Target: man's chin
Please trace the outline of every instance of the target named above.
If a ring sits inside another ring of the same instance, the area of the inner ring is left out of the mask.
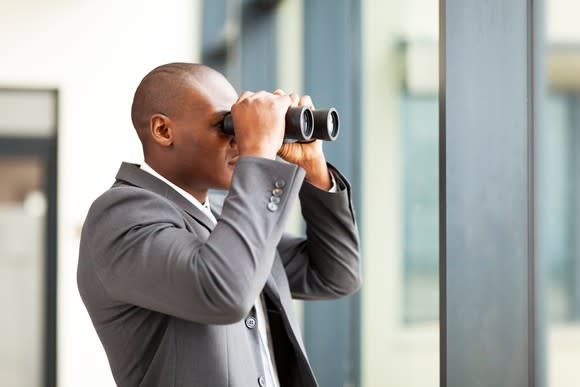
[[[233,172],[223,180],[220,188],[218,189],[229,190],[230,188],[232,183],[233,177]]]

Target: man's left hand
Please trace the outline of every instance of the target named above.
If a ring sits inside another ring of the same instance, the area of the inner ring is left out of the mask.
[[[299,142],[283,144],[278,152],[278,156],[287,161],[303,168],[306,173],[305,180],[317,187],[324,190],[329,190],[332,185],[323,150],[322,140],[315,140],[304,144]],[[289,95],[292,101],[291,107],[305,106],[313,110],[315,110],[311,99],[308,95],[302,96],[293,93]],[[273,93],[279,95],[286,95],[283,91],[278,89]]]

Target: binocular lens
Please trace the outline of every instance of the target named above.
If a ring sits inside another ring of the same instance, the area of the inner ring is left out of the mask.
[[[303,112],[303,116],[300,121],[302,126],[302,130],[301,131],[303,135],[303,139],[311,139],[314,131],[314,120],[312,112],[310,109],[304,109]]]
[[[328,129],[329,137],[330,140],[334,140],[338,136],[339,130],[339,120],[337,111],[334,109],[330,109],[330,111],[327,120],[327,125]]]
[[[338,137],[339,131],[339,117],[337,111],[333,108],[329,108],[331,109],[316,110],[315,109],[313,113],[314,117],[314,129],[313,138],[318,139],[329,141],[334,141]]]

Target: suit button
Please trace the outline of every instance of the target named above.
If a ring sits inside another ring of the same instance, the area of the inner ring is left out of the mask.
[[[284,188],[286,184],[286,181],[284,179],[280,179],[276,181],[275,184],[274,184],[276,188]]]
[[[264,376],[260,376],[258,379],[258,384],[260,387],[264,387],[266,384],[266,382]]]
[[[245,325],[248,327],[246,328],[253,329],[256,325],[256,319],[254,317],[250,316],[245,321]]]
[[[274,188],[272,191],[272,195],[276,197],[278,197],[282,195],[283,191],[281,188]]]
[[[269,199],[270,202],[275,204],[279,204],[281,200],[280,197],[273,196],[272,195]]]
[[[272,202],[269,202],[267,205],[268,211],[269,209],[272,213],[273,212],[277,211],[278,207],[278,205]]]

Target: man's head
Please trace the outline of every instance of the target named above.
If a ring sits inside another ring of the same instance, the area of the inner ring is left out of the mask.
[[[199,64],[183,63],[170,63],[156,68],[146,75],[135,92],[131,113],[133,124],[142,143],[145,160],[156,170],[175,184],[192,194],[199,200],[204,201],[208,188],[229,188],[238,152],[235,139],[222,133],[218,125],[237,98],[237,93],[228,81],[218,72],[210,68]]]

